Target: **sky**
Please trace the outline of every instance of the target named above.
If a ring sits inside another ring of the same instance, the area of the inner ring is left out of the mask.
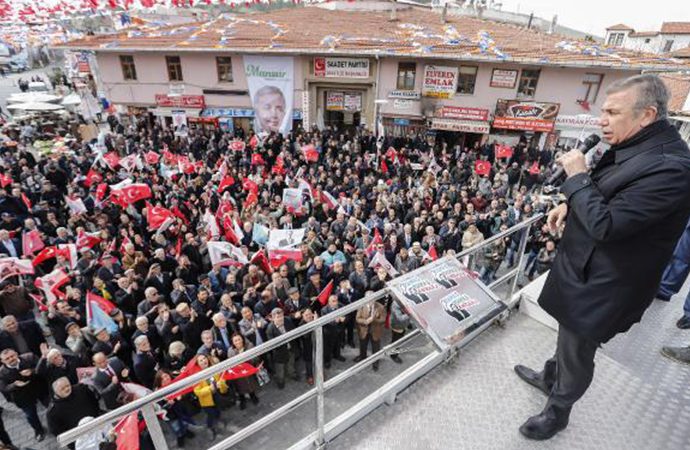
[[[690,8],[688,0],[656,0],[649,2],[637,0],[497,0],[503,3],[502,10],[529,14],[533,12],[538,16],[550,20],[554,14],[558,14],[558,23],[565,26],[598,36],[604,37],[606,27],[614,24],[623,23],[639,31],[658,31],[663,21],[690,21]]]

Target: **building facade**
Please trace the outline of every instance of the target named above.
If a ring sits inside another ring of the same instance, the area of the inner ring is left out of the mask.
[[[70,43],[61,48],[95,54],[101,95],[121,113],[144,114],[150,119],[171,123],[174,115],[183,113],[191,123],[231,129],[257,130],[256,90],[249,76],[256,77],[256,64],[279,62],[290,69],[288,91],[282,94],[292,127],[333,126],[344,131],[361,125],[393,137],[421,133],[454,145],[470,147],[491,139],[511,144],[523,136],[537,140],[541,145],[570,144],[594,130],[607,85],[647,69],[676,71],[680,66],[648,56],[610,51],[594,55],[590,42],[568,41],[537,31],[463,17],[440,20],[434,13],[413,9],[399,12],[393,21],[385,13],[328,11],[316,7],[251,15],[250,19],[232,17],[203,25],[172,28],[147,34],[129,32],[118,37],[98,37]],[[343,38],[350,23],[359,23],[370,34]],[[475,35],[471,39],[458,32],[461,28]],[[522,41],[509,38],[521,34]]]
[[[664,22],[659,31],[637,31],[623,24],[619,24],[606,28],[605,43],[611,46],[622,47],[636,51],[654,53],[658,54],[671,53],[690,47],[690,22]]]

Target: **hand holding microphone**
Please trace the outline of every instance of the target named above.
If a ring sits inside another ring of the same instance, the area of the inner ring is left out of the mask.
[[[547,185],[551,185],[559,181],[564,174],[569,177],[579,173],[587,172],[586,161],[585,155],[600,142],[600,138],[597,134],[592,134],[579,144],[577,148],[572,150],[558,158],[557,161],[562,167],[557,170],[546,182]]]

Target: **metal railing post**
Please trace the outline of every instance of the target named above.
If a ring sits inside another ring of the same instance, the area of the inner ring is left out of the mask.
[[[325,412],[324,389],[324,377],[323,356],[324,352],[323,331],[323,327],[314,328],[314,358],[316,397],[316,411],[317,429],[316,442],[317,448],[323,447],[325,443]]]
[[[515,275],[512,282],[507,298],[508,302],[512,301],[512,298],[517,286],[518,281],[521,275],[522,266],[524,261],[524,255],[528,238],[529,236],[532,224],[531,223],[523,229],[523,233],[520,240],[518,248],[519,256]]]
[[[155,403],[150,403],[140,408],[146,424],[147,428],[155,449],[156,450],[168,450],[168,446],[158,419],[155,412],[154,407]]]

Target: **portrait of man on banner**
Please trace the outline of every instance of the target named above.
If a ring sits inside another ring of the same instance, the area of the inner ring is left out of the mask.
[[[255,116],[254,123],[254,129],[257,134],[279,133],[285,135],[292,129],[294,83],[293,68],[293,59],[289,57],[244,56],[244,66]]]

